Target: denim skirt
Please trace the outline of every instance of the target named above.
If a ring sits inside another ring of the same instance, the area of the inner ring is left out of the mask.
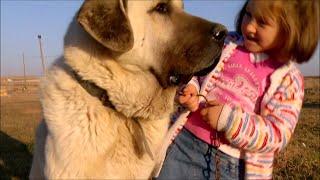
[[[158,180],[181,179],[185,180],[186,179],[244,179],[244,161],[241,159],[235,158],[224,153],[218,150],[214,147],[210,145],[199,139],[190,132],[184,128],[183,128],[172,144],[169,146],[163,166],[159,175],[156,179]]]

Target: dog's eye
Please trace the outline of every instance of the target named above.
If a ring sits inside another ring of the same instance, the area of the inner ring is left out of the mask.
[[[169,9],[168,4],[164,3],[160,3],[156,5],[158,6],[155,7],[155,11],[157,11],[159,13],[165,14],[169,12]]]

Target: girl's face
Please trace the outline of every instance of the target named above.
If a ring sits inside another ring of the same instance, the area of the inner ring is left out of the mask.
[[[246,12],[243,18],[241,26],[241,30],[244,38],[244,45],[247,50],[251,52],[263,52],[272,55],[281,46],[280,38],[277,38],[280,36],[280,32],[278,23],[274,20],[270,18],[266,17],[262,18],[263,17],[257,17],[253,14],[257,14],[254,12],[261,11],[262,13],[261,4],[259,6],[259,1],[254,1],[252,0],[248,2],[246,8]]]

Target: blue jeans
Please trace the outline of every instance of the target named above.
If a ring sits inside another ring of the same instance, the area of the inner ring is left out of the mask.
[[[244,160],[232,157],[220,151],[196,137],[186,129],[182,129],[178,136],[176,138],[174,142],[169,146],[165,160],[162,168],[157,180],[180,179],[229,179],[244,179]]]

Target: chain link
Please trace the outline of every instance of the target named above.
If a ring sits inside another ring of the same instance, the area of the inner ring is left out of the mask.
[[[210,174],[211,170],[210,166],[212,154],[213,145],[217,150],[215,154],[215,178],[216,180],[220,180],[220,167],[219,169],[220,163],[220,157],[218,153],[220,145],[220,140],[219,135],[217,131],[215,131],[215,133],[214,138],[212,134],[210,137],[211,141],[211,146],[210,144],[208,150],[204,156],[205,160],[207,164],[207,168],[203,170],[203,173],[206,178],[206,179],[210,179]],[[207,103],[209,102],[207,98],[203,95],[201,94],[197,94],[197,96],[202,97],[205,101]],[[183,93],[181,92],[177,93],[180,95],[183,95]]]
[[[220,180],[220,167],[219,169],[220,163],[220,157],[218,153],[218,149],[220,145],[220,140],[218,132],[216,131],[215,135],[216,137],[215,141],[215,145],[217,149],[215,156],[216,174],[215,172],[215,174],[216,180]]]
[[[219,135],[217,131],[215,131],[215,133],[214,138],[212,134],[210,135],[211,143],[212,144],[213,142],[213,144],[217,150],[215,154],[215,178],[216,180],[220,180],[220,167],[219,169],[220,163],[220,157],[218,153],[220,145],[220,140]],[[210,178],[210,172],[211,170],[210,165],[212,153],[212,145],[209,145],[208,151],[207,152],[205,156],[205,160],[207,164],[207,168],[202,172],[204,172],[204,176],[208,179]],[[207,98],[203,95],[201,94],[197,94],[197,96],[202,97],[203,97],[207,104],[209,102]]]

